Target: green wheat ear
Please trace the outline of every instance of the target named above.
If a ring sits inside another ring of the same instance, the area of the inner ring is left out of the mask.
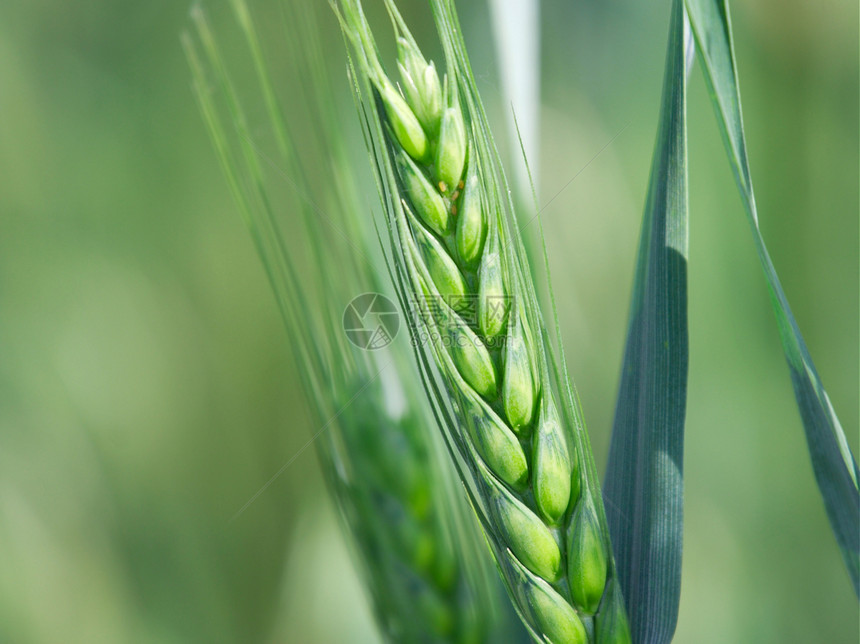
[[[590,447],[578,407],[562,374],[549,367],[554,363],[501,164],[474,84],[452,1],[431,1],[446,60],[441,105],[435,63],[427,63],[392,0],[385,0],[397,35],[400,87],[386,75],[359,0],[339,0],[336,11],[355,58],[359,104],[390,233],[387,251],[401,302],[408,311],[428,394],[434,405],[443,432],[516,607],[536,642],[630,642]],[[452,295],[452,284],[467,286],[464,294],[473,306],[464,308]]]
[[[194,78],[194,91],[230,188],[256,244],[293,343],[306,397],[311,405],[317,427],[327,428],[316,443],[324,472],[349,530],[381,630],[387,641],[472,644],[497,641],[493,628],[516,632],[516,621],[506,621],[506,608],[464,497],[450,483],[456,479],[439,438],[426,427],[432,423],[411,365],[398,344],[374,354],[353,349],[346,342],[339,317],[350,298],[365,291],[379,291],[379,274],[358,255],[373,256],[355,224],[360,211],[336,118],[321,117],[308,125],[321,143],[315,158],[329,160],[325,166],[309,168],[336,186],[325,205],[330,224],[350,234],[338,269],[322,259],[339,241],[305,197],[313,192],[307,181],[306,155],[295,146],[283,116],[248,7],[243,0],[230,0],[251,53],[261,97],[286,171],[298,180],[296,199],[278,202],[263,169],[265,160],[252,140],[243,106],[208,18],[199,7],[192,12],[197,41],[187,34],[182,38]],[[315,32],[312,10],[306,8],[292,15],[290,36],[297,45],[299,71],[312,78],[314,113],[324,115],[331,98],[326,92],[325,67],[311,35]],[[321,276],[309,284],[298,277],[308,273],[279,233],[281,216],[302,218],[307,234],[307,260]],[[456,266],[442,257],[435,238],[430,235],[415,241],[421,261],[433,266],[434,256],[442,260],[432,270],[441,287],[455,294],[467,288],[456,280]],[[409,155],[422,157],[421,138],[409,139],[419,125],[406,101],[390,96],[387,118],[411,144]],[[412,59],[406,61],[421,92],[438,85],[432,66]],[[426,120],[442,109],[429,99],[421,115]],[[233,132],[225,126],[222,113],[226,105]]]

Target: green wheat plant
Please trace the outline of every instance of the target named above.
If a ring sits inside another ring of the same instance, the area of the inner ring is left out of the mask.
[[[453,642],[467,644],[495,641],[494,629],[502,628],[517,637],[518,625],[502,596],[464,497],[454,488],[451,467],[438,437],[426,427],[433,422],[422,399],[418,377],[397,343],[378,351],[365,351],[349,345],[339,317],[345,303],[361,291],[381,288],[362,236],[353,229],[357,200],[334,121],[326,119],[325,67],[311,39],[301,33],[314,33],[313,10],[293,10],[293,34],[303,56],[293,59],[300,72],[313,77],[312,112],[320,116],[309,124],[318,141],[317,165],[300,154],[278,104],[251,14],[243,0],[233,0],[232,7],[249,50],[259,85],[259,95],[251,98],[266,105],[268,122],[276,141],[278,160],[298,180],[293,198],[281,205],[262,166],[270,159],[251,139],[247,116],[207,16],[199,7],[192,12],[197,39],[185,34],[182,41],[194,76],[194,91],[233,196],[253,236],[294,347],[303,385],[318,430],[314,436],[322,467],[352,539],[381,632],[390,642]],[[309,171],[330,173],[336,186],[324,203],[325,215],[316,212],[308,196],[313,189],[305,177]],[[306,267],[286,242],[280,228],[291,219],[300,219],[309,250]],[[345,247],[337,273],[322,257],[335,246]],[[318,280],[303,279],[309,265],[320,271]],[[350,235],[349,243],[337,239],[338,231]]]
[[[767,281],[806,434],[814,471],[832,527],[856,592],[860,557],[858,468],[802,337],[761,237],[746,155],[729,15],[726,0],[672,0],[660,112],[638,248],[624,354],[605,479],[601,491],[580,404],[565,362],[545,248],[530,239],[528,254],[519,229],[531,222],[529,209],[514,200],[477,90],[453,0],[428,0],[444,57],[428,61],[393,0],[378,0],[387,11],[397,58],[386,66],[361,0],[330,0],[346,44],[346,68],[383,213],[378,219],[364,208],[330,93],[312,8],[288,9],[286,39],[303,83],[289,88],[289,96],[307,102],[310,150],[296,145],[282,110],[245,0],[230,0],[248,49],[275,152],[271,158],[260,150],[209,24],[201,11],[194,12],[197,41],[184,38],[201,109],[229,184],[254,238],[297,353],[305,392],[315,412],[322,466],[350,533],[381,631],[392,642],[519,642],[525,636],[546,644],[669,643],[675,635],[680,600],[684,496],[684,442],[688,372],[687,267],[688,261],[687,82],[698,52]],[[379,352],[358,351],[346,341],[338,314],[355,294],[385,289],[385,267],[406,320],[414,356],[396,343]],[[285,209],[275,197],[266,164],[289,176],[295,192]],[[301,226],[305,249],[284,243],[284,224]],[[541,263],[547,275],[545,288],[535,280]],[[307,177],[327,177],[324,191]],[[345,262],[328,262],[333,249]],[[496,592],[500,578],[508,595]]]
[[[387,221],[390,268],[408,319],[427,388],[445,437],[515,605],[536,641],[558,643],[630,641],[623,602],[616,583],[612,553],[595,469],[579,406],[570,389],[562,355],[557,360],[552,350],[514,214],[505,177],[472,75],[452,2],[431,2],[445,56],[444,69],[426,60],[393,2],[385,2],[397,36],[399,84],[386,73],[360,2],[343,0],[336,7],[354,58],[355,87]]]

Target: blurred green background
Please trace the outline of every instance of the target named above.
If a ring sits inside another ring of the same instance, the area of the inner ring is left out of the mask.
[[[186,1],[43,1],[0,3],[0,642],[377,642],[368,611],[312,452],[303,454],[235,522],[229,520],[312,434],[272,296],[246,230],[233,207],[193,100],[178,35],[188,25]],[[700,72],[693,69],[689,101],[691,209],[690,294],[691,363],[686,458],[686,524],[683,592],[676,642],[857,643],[859,610],[820,503],[767,295]],[[563,1],[542,3],[541,203],[545,203],[615,135],[624,131],[543,213],[570,367],[580,390],[599,465],[605,461],[625,328],[634,255],[655,131],[670,3]],[[746,128],[764,235],[794,311],[856,455],[858,451],[858,5],[847,1],[752,0],[732,3]],[[501,138],[509,112],[502,99],[483,2],[462,3],[460,9],[475,71]],[[345,108],[344,122],[358,139],[343,69],[343,48],[332,14],[323,6],[324,43]],[[433,43],[426,9],[403,3],[422,43]],[[210,2],[225,30],[230,23],[223,2]],[[359,164],[358,175],[371,189],[367,167]]]

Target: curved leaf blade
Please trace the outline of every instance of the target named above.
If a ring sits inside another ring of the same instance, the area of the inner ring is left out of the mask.
[[[729,10],[726,0],[685,0],[700,54],[700,59],[729,157],[738,185],[766,280],[805,433],[816,480],[822,495],[829,520],[856,592],[860,597],[860,494],[857,489],[860,472],[847,443],[843,430],[828,397],[791,310],[768,252],[760,230],[746,148]]]
[[[621,586],[629,614],[633,642],[670,642],[676,627],[680,592],[683,525],[683,452],[688,366],[687,293],[688,221],[686,125],[686,80],[688,64],[684,49],[690,38],[682,0],[673,3],[660,121],[642,227],[628,331],[604,489],[605,504]]]

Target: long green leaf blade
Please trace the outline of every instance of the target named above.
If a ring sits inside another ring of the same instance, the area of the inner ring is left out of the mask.
[[[686,0],[687,7],[700,54],[700,58],[729,157],[738,185],[765,276],[805,433],[815,476],[825,504],[826,510],[856,593],[860,594],[860,495],[858,491],[858,466],[849,448],[842,428],[824,388],[794,317],[769,255],[760,230],[744,136],[741,105],[728,6],[726,0]]]
[[[683,520],[683,450],[688,366],[687,293],[688,222],[686,124],[686,68],[685,45],[689,34],[681,0],[673,2],[660,120],[639,248],[629,324],[605,484],[605,504],[621,587],[628,610],[633,641],[650,643],[670,642],[676,626],[680,591]]]

